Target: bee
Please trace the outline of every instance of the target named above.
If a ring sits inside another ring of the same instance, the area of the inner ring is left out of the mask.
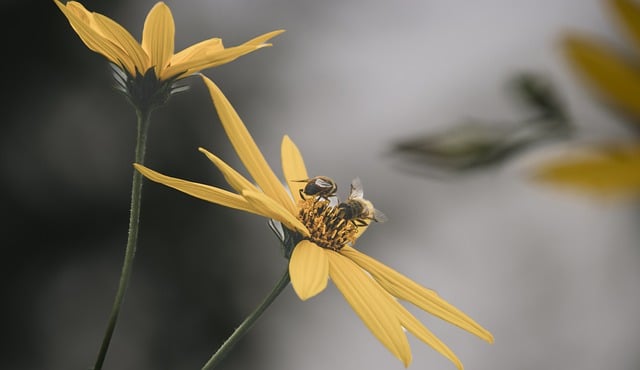
[[[337,207],[342,216],[345,220],[349,220],[356,226],[364,226],[368,225],[369,221],[382,222],[386,221],[387,217],[380,211],[375,208],[371,202],[363,198],[363,189],[360,179],[356,177],[351,184],[350,193],[346,201],[339,203]]]
[[[325,176],[316,176],[309,179],[303,180],[296,180],[296,182],[306,182],[305,186],[298,191],[302,199],[305,199],[305,195],[320,198],[327,199],[335,195],[337,191],[337,186],[335,182],[330,178]]]

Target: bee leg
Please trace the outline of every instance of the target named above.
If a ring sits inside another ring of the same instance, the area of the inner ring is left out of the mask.
[[[354,221],[356,225],[357,226],[359,227],[368,226],[369,223],[366,221],[362,219],[358,219]]]

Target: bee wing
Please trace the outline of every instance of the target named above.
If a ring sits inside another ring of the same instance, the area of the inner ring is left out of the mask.
[[[326,180],[322,178],[316,178],[315,181],[316,185],[321,186],[319,187],[329,188],[333,187],[333,183],[331,183]]]
[[[388,218],[384,213],[379,210],[374,208],[373,216],[373,220],[377,222],[384,222],[388,220]]]
[[[362,199],[363,197],[363,189],[361,181],[359,177],[357,177],[352,180],[350,191],[350,193],[348,199]]]

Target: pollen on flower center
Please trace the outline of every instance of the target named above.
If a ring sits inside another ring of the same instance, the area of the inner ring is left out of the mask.
[[[330,205],[329,200],[318,198],[310,198],[300,201],[299,208],[299,218],[309,231],[311,235],[307,238],[322,248],[331,249],[337,251],[341,249],[346,245],[350,245],[354,243],[358,227],[353,223],[341,216],[339,209]]]

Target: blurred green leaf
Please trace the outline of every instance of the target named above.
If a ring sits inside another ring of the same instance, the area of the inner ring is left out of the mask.
[[[530,73],[523,73],[516,76],[511,82],[513,96],[529,111],[527,118],[514,122],[505,123],[493,122],[485,122],[473,120],[456,125],[439,132],[423,134],[418,137],[396,142],[392,148],[392,154],[402,157],[405,161],[427,166],[431,169],[448,172],[460,172],[489,167],[500,164],[516,155],[526,148],[552,138],[567,138],[571,131],[568,116],[549,80],[541,76]]]

